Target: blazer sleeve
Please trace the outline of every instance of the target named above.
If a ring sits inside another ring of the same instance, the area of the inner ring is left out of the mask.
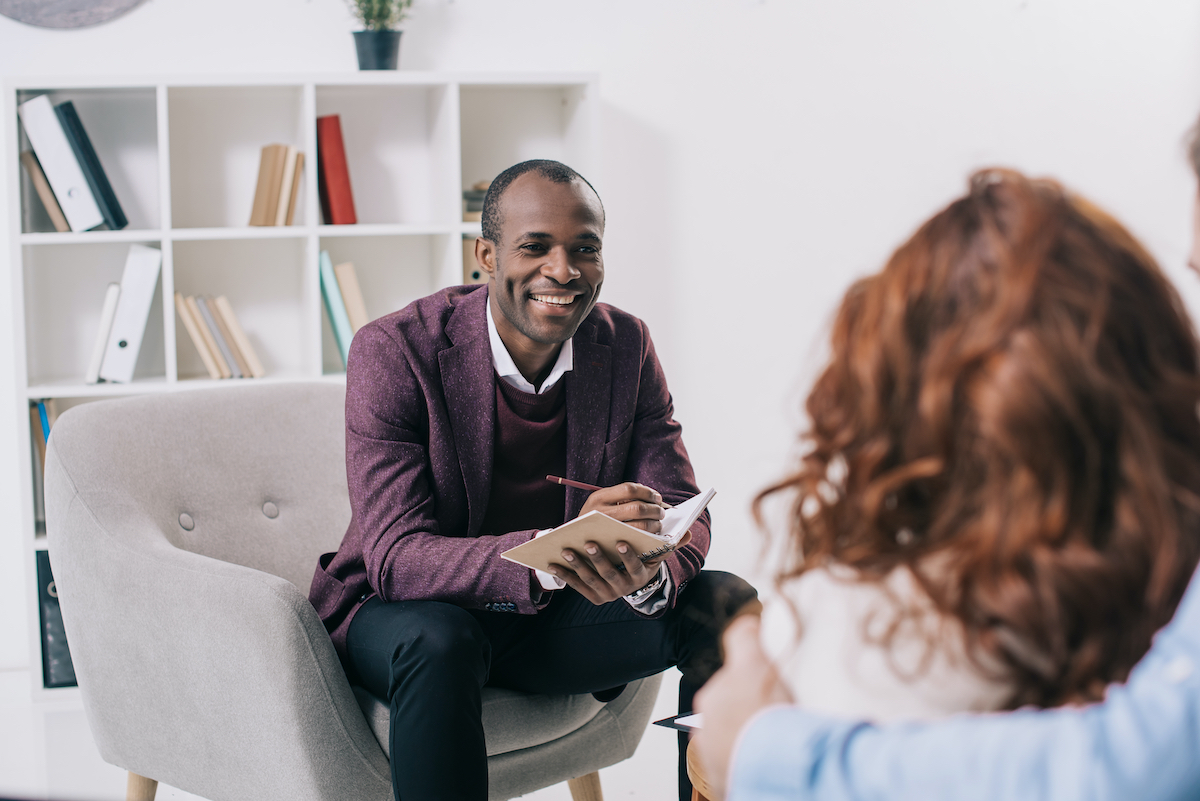
[[[682,427],[674,418],[673,401],[652,341],[644,323],[638,321],[642,334],[641,366],[635,415],[631,428],[625,478],[658,489],[667,503],[677,504],[699,493],[693,469],[682,438]],[[675,605],[679,593],[701,570],[710,545],[711,518],[707,509],[691,527],[692,537],[688,545],[672,553],[665,562],[670,575],[671,587],[667,605],[653,616],[660,616]]]
[[[346,454],[352,525],[357,528],[370,589],[385,601],[440,600],[468,608],[483,608],[489,604],[512,605],[512,611],[535,613],[542,590],[533,586],[530,569],[501,559],[499,554],[532,538],[533,530],[475,537],[466,536],[466,501],[456,460],[450,465],[443,450],[430,445],[431,417],[442,407],[435,377],[422,375],[406,355],[404,345],[379,327],[366,326],[354,338],[347,367]]]

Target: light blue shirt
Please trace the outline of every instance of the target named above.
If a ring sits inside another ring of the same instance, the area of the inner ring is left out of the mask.
[[[741,735],[731,767],[728,801],[815,799],[821,801],[872,801],[879,799],[969,799],[973,801],[1169,801],[1200,798],[1200,574],[1198,570],[1173,620],[1160,633],[1125,685],[1111,687],[1104,702],[1085,707],[959,716],[941,722],[877,726],[827,718],[792,707],[772,707],[755,716]]]

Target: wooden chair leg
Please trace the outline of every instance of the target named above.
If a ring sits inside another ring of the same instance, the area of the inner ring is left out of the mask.
[[[153,801],[155,800],[158,781],[141,776],[132,772],[128,772],[127,779],[127,786],[126,801]]]
[[[568,785],[573,801],[604,801],[598,771],[583,776],[569,780]]]
[[[686,753],[686,772],[693,786],[691,801],[709,801],[717,796],[703,772],[697,756],[693,749],[694,741],[689,743]]]

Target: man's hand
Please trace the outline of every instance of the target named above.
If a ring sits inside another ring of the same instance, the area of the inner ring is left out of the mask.
[[[581,509],[580,516],[593,511],[598,511],[620,521],[656,534],[661,531],[661,521],[664,515],[664,508],[661,495],[652,488],[632,482],[627,482],[598,490],[592,493]]]
[[[618,542],[619,562],[615,563],[606,558],[595,543],[588,542],[583,554],[569,549],[562,552],[562,562],[554,565],[551,572],[596,605],[607,603],[640,590],[657,577],[660,564],[668,554],[643,562],[628,543]],[[580,516],[596,510],[615,519],[656,534],[660,531],[664,509],[661,494],[649,487],[631,481],[593,492],[581,509]],[[681,547],[689,541],[691,534],[687,531],[677,547]]]
[[[631,594],[645,587],[658,576],[660,563],[670,554],[665,554],[643,562],[629,544],[622,541],[616,545],[622,561],[618,565],[608,560],[595,543],[590,542],[585,545],[585,555],[569,549],[562,551],[563,564],[553,564],[551,572],[597,606]],[[682,547],[690,541],[691,534],[690,530],[683,535],[676,547]]]
[[[730,624],[724,635],[724,666],[697,692],[694,708],[703,715],[703,725],[694,736],[694,744],[710,785],[724,794],[734,747],[740,731],[757,712],[771,705],[793,703],[792,698],[761,646],[759,638],[760,620],[757,615],[740,615]]]

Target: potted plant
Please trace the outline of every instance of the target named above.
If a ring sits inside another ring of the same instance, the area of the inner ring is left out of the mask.
[[[356,19],[362,24],[363,30],[354,32],[359,68],[363,70],[397,69],[400,30],[395,28],[407,15],[414,0],[346,0]]]

